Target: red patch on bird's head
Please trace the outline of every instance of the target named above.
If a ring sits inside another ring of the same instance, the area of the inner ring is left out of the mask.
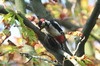
[[[43,19],[40,19],[41,22],[45,21],[45,19],[41,18]]]

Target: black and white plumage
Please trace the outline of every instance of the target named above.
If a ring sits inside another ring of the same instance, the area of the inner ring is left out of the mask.
[[[51,21],[43,20],[45,19],[40,19],[39,24],[38,24],[40,28],[40,30],[44,28],[48,31],[47,32],[51,34],[52,36],[56,36],[64,34],[61,28],[60,27],[60,26],[57,22],[52,20]]]
[[[56,21],[52,20],[49,21],[44,19],[40,19],[39,23],[38,24],[38,25],[40,28],[41,31],[44,27],[48,33],[53,37],[61,44],[61,48],[64,50],[69,50],[67,46],[67,48],[65,48],[65,46],[67,41],[64,34],[63,29],[62,31],[61,27]],[[70,52],[71,51],[69,51],[69,52]]]

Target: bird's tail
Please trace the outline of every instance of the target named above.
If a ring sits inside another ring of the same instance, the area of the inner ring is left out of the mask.
[[[68,47],[68,41],[66,40],[62,43],[64,44],[60,44],[62,45],[62,49],[71,55],[73,55]]]

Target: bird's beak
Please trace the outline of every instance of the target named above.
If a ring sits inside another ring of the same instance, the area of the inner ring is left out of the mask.
[[[43,22],[39,21],[38,24],[38,25],[40,28],[41,31],[44,27],[45,29],[45,24]]]

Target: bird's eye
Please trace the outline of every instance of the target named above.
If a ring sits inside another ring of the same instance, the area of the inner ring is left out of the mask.
[[[40,27],[44,27],[45,26],[45,22],[43,21],[44,22],[40,21],[39,20],[38,26]]]

